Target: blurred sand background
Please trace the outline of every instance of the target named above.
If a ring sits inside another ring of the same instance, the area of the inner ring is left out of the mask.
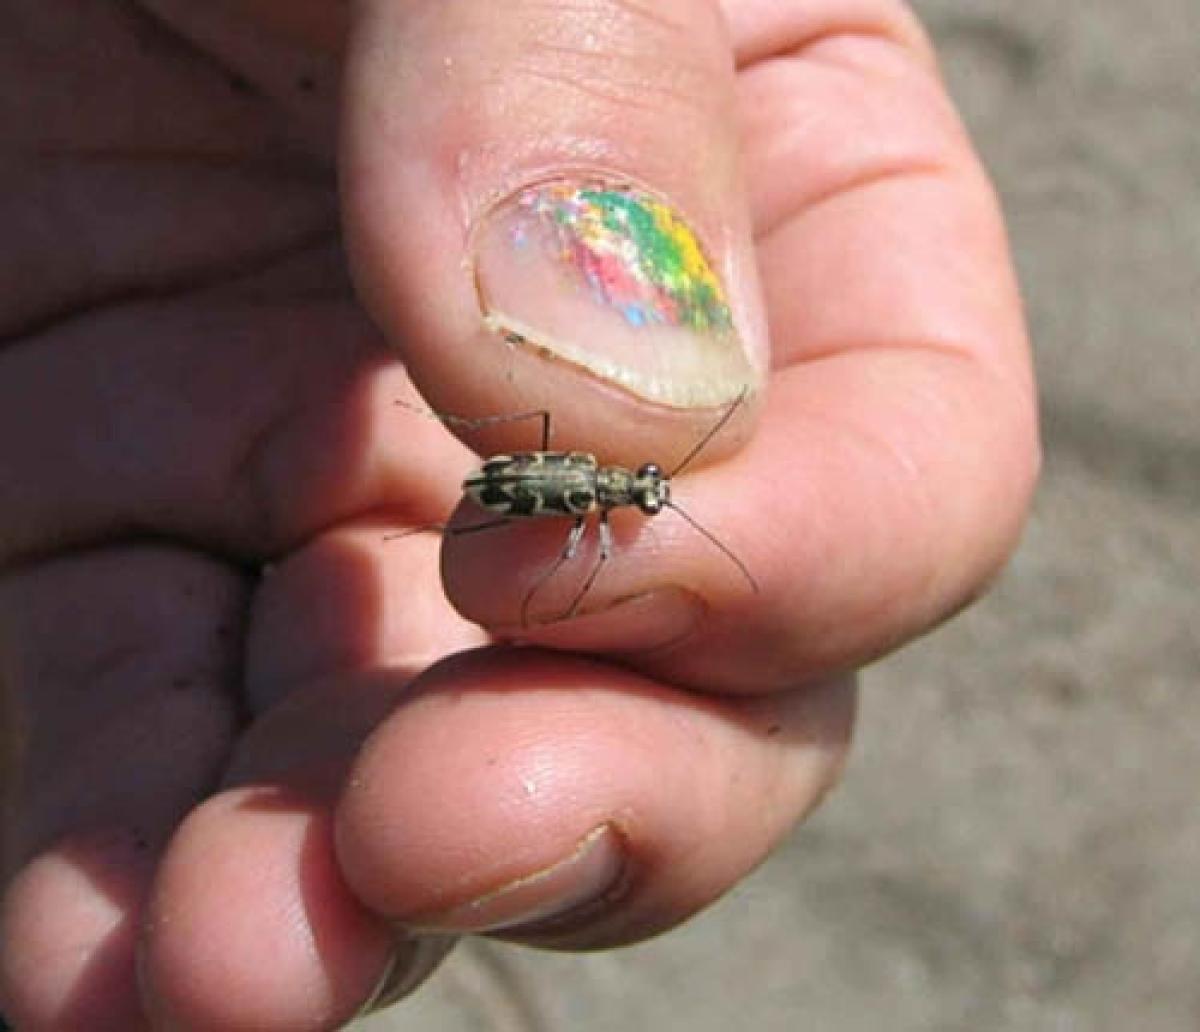
[[[866,674],[859,740],[845,784],[766,866],[736,892],[683,929],[657,942],[609,954],[573,958],[468,942],[417,1000],[362,1025],[370,1029],[707,1032],[997,1030],[1029,1032],[1188,1032],[1200,1026],[1200,2],[1188,0],[925,0],[917,5],[941,46],[946,73],[1004,196],[1033,326],[1041,378],[1047,465],[1027,540],[1005,578],[985,601],[947,627]]]

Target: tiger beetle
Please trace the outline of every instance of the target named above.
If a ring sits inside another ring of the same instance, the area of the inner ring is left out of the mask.
[[[568,516],[574,521],[559,557],[531,586],[521,606],[521,626],[528,627],[530,606],[537,593],[578,552],[590,514],[598,513],[599,552],[597,560],[560,620],[574,616],[613,552],[609,513],[615,508],[634,507],[650,517],[669,507],[724,554],[735,565],[755,593],[759,586],[743,562],[725,545],[671,499],[671,481],[689,465],[730,420],[747,395],[745,388],[714,424],[668,474],[651,461],[632,471],[620,466],[602,466],[594,455],[582,451],[549,451],[551,420],[547,410],[475,419],[437,415],[443,422],[471,429],[534,418],[542,420],[540,450],[502,454],[488,458],[462,482],[462,491],[477,506],[497,518],[473,525],[446,528],[455,536],[492,529],[523,519]]]

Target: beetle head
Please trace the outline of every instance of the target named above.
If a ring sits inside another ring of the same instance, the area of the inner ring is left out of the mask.
[[[656,463],[646,463],[636,470],[632,492],[634,502],[641,511],[648,515],[654,515],[660,512],[663,507],[670,504],[670,482]]]

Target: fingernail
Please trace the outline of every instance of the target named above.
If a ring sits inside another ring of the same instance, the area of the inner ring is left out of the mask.
[[[457,937],[450,935],[434,935],[405,939],[398,943],[382,973],[376,987],[355,1016],[361,1018],[382,1010],[407,997],[429,977],[457,942]]]
[[[632,184],[595,179],[563,179],[539,182],[517,192],[487,213],[473,235],[476,280],[485,319],[499,340],[529,346],[652,401],[677,407],[708,407],[733,401],[755,378],[719,264],[714,261],[685,217],[667,202]]]
[[[625,885],[627,868],[625,852],[618,832],[606,823],[585,836],[568,857],[535,873],[519,878],[470,902],[447,911],[436,920],[437,929],[459,932],[483,933],[562,921],[604,905],[616,897]]]

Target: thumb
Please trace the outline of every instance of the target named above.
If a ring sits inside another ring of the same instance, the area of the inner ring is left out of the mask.
[[[365,0],[359,6],[348,62],[343,172],[348,238],[360,290],[430,404],[440,412],[472,418],[542,409],[550,414],[553,447],[587,449],[609,462],[659,461],[669,469],[711,424],[714,410],[727,406],[760,380],[767,361],[746,205],[739,179],[733,97],[733,63],[716,0],[667,0],[639,6],[624,0],[586,0],[568,6],[521,0],[498,4],[476,0]],[[532,425],[509,423],[467,440],[476,450],[537,449],[541,437]],[[711,459],[738,436],[732,429],[705,456]]]

